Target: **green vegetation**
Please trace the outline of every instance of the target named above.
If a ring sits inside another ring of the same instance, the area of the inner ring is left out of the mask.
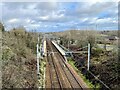
[[[92,57],[99,57],[102,53],[103,55],[103,49],[97,47],[97,48],[92,49]]]
[[[95,88],[95,86],[91,83],[93,82],[91,82],[87,79],[86,78],[81,72],[81,71],[76,68],[78,67],[75,67],[74,63],[76,62],[74,61],[70,58],[68,58],[68,62],[74,69],[78,74],[78,76],[79,74],[81,78],[82,76],[82,78],[85,82],[90,88]],[[98,89],[98,84],[97,87]]]

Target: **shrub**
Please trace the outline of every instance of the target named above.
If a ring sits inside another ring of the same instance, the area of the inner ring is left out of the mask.
[[[3,61],[8,60],[10,60],[14,55],[14,54],[10,48],[6,46],[5,46],[1,49],[4,49],[1,51],[3,51],[2,55],[2,59]]]
[[[92,55],[94,56],[98,56],[103,53],[103,50],[100,48],[94,48],[96,49],[92,49]]]

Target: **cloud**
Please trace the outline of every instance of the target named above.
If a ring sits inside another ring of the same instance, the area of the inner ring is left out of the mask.
[[[115,24],[117,24],[118,8],[118,4],[115,2],[98,2],[98,0],[97,0],[94,2],[88,2],[90,0],[85,0],[86,2],[38,2],[40,3],[32,2],[12,2],[2,3],[2,19],[7,29],[9,29],[15,26],[15,27],[23,25],[25,27],[29,30],[38,29],[38,30],[49,31],[53,30],[53,31],[57,30],[57,31],[61,30],[70,29],[73,27],[77,28],[86,27],[91,27],[95,26],[96,22],[103,28],[98,27],[100,29],[109,27],[111,29],[116,27],[117,30],[117,28]],[[113,24],[114,26],[110,26],[110,24]],[[0,5],[1,7],[1,3]]]
[[[81,2],[83,3],[79,3],[77,9],[76,7],[75,11],[72,12],[68,11],[67,15],[75,15],[79,17],[84,17],[84,16],[88,17],[86,16],[92,17],[96,16],[102,13],[102,12],[106,12],[106,13],[110,11],[112,9],[117,9],[117,7],[116,3],[112,2],[102,2],[94,3],[90,4],[89,2]],[[113,10],[112,10],[113,12],[115,11]]]
[[[52,11],[52,12],[46,15],[40,16],[39,15],[38,20],[45,22],[64,22],[62,21],[66,20],[63,13],[60,13],[60,11]]]
[[[38,8],[42,10],[48,10],[46,11],[52,10],[56,10],[58,6],[59,3],[55,2],[41,2],[36,4],[36,8]]]
[[[12,19],[8,20],[8,23],[14,23],[19,22],[19,19],[13,18],[15,19]]]

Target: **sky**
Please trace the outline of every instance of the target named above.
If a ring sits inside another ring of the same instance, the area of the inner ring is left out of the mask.
[[[39,32],[53,32],[69,30],[73,29],[82,30],[118,30],[118,4],[117,0],[110,0],[111,2],[106,1],[105,3],[104,0],[85,0],[85,2],[64,2],[63,0],[60,2],[53,0],[55,1],[50,2],[46,1],[48,2],[1,2],[0,5],[1,10],[0,11],[1,12],[0,17],[1,17],[0,20],[4,25],[6,30],[9,30],[15,27],[17,27],[21,26],[25,27],[27,31],[30,31],[35,30]]]

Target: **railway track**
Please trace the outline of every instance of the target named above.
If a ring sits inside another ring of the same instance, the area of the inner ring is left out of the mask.
[[[47,64],[46,69],[47,67],[46,71],[47,69],[46,76],[46,88],[50,88],[54,89],[56,88],[63,89],[67,88],[65,89],[76,89],[83,90],[87,88],[87,85],[86,87],[83,83],[82,85],[83,82],[79,82],[81,81],[78,77],[74,71],[71,71],[71,67],[67,65],[64,59],[57,49],[54,46],[51,42],[52,41],[47,40],[47,46],[48,44],[47,48],[48,52],[47,57]],[[54,53],[49,53],[52,52]]]

